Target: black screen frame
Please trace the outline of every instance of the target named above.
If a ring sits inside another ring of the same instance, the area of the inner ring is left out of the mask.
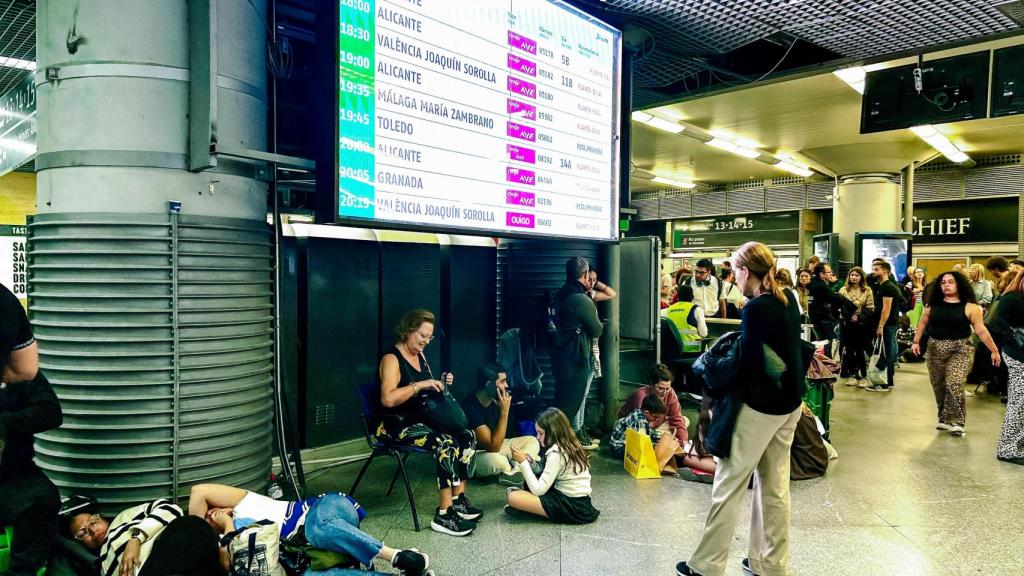
[[[315,132],[316,187],[317,191],[314,209],[317,223],[339,225],[356,228],[391,230],[500,238],[554,241],[577,241],[616,244],[621,236],[620,229],[621,209],[629,193],[628,167],[630,160],[629,135],[630,127],[628,106],[631,101],[631,83],[623,81],[630,68],[626,60],[631,55],[623,44],[621,28],[567,0],[545,0],[553,5],[603,26],[613,34],[616,59],[613,86],[615,93],[615,111],[611,128],[614,136],[611,142],[616,163],[612,167],[612,186],[610,191],[609,237],[598,238],[578,236],[553,235],[478,228],[449,227],[374,219],[338,216],[339,167],[338,163],[339,119],[339,41],[337,30],[340,14],[339,0],[326,0],[318,3],[316,32],[318,46],[316,95],[313,99],[317,108]]]

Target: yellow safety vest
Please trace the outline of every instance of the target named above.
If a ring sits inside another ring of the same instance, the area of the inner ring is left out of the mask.
[[[666,316],[676,327],[682,339],[684,352],[701,352],[702,340],[696,327],[688,323],[690,312],[696,305],[691,302],[677,302],[669,307],[666,312]]]

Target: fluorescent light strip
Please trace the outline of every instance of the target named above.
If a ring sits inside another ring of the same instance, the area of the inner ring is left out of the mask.
[[[685,127],[675,122],[663,119],[641,111],[635,111],[630,115],[633,120],[647,125],[657,129],[676,134],[683,132]]]
[[[945,136],[937,131],[932,125],[923,125],[910,128],[914,133],[942,154],[951,161],[958,164],[966,162],[970,159],[968,155],[961,150]]]
[[[810,177],[813,173],[810,169],[784,160],[783,160],[773,165],[778,168],[803,177]]]
[[[31,71],[36,70],[36,62],[14,58],[7,57],[7,58],[0,57],[0,67],[14,68]]]
[[[715,137],[705,143],[712,146],[732,153],[741,156],[752,159],[758,158],[762,154],[758,151],[745,147],[739,145],[733,142],[720,137]]]
[[[871,64],[864,66],[855,66],[833,71],[833,74],[841,79],[860,94],[864,94],[867,73],[883,69],[884,64]]]
[[[695,187],[695,183],[691,182],[681,181],[659,176],[655,176],[652,180],[653,182],[670,186],[678,188],[691,189]]]

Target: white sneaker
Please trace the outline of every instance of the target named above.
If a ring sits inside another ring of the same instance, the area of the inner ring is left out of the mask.
[[[950,433],[954,436],[959,437],[963,437],[965,434],[964,428],[962,426],[954,425],[949,426]]]
[[[949,430],[952,428],[947,424],[941,421],[936,424],[935,428],[938,430]]]
[[[858,381],[856,378],[851,376],[847,380],[845,384],[845,385],[850,387],[855,386],[857,385]]]
[[[871,382],[867,379],[863,378],[858,381],[857,386],[860,388],[867,388],[871,386]]]

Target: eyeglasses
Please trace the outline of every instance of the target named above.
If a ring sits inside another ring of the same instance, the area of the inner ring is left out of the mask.
[[[74,539],[81,541],[92,533],[92,529],[96,527],[102,520],[102,517],[98,514],[93,514],[88,520],[83,527],[82,527],[74,533]]]
[[[429,343],[434,339],[434,335],[425,335],[417,331],[417,335],[424,344],[428,344]]]

